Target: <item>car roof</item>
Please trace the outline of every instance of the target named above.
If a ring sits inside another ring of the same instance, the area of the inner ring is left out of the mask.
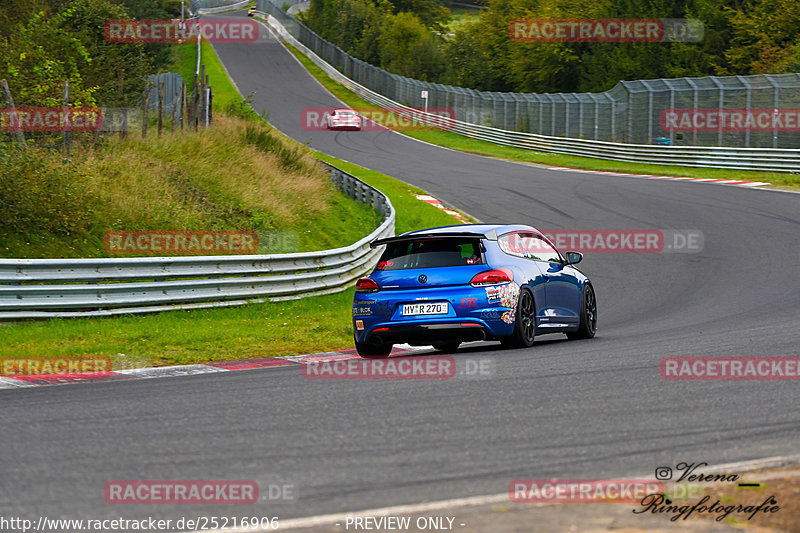
[[[371,242],[372,247],[387,243],[408,240],[423,237],[476,237],[491,240],[496,240],[498,235],[502,235],[514,231],[523,231],[532,232],[541,235],[539,231],[529,225],[511,224],[461,224],[457,225],[445,226],[407,232],[399,236],[381,239]]]
[[[479,235],[491,240],[495,239],[499,235],[515,231],[530,231],[540,233],[536,229],[528,225],[512,224],[460,224],[413,231],[405,233],[401,236],[422,235],[455,234],[473,235],[471,236]]]

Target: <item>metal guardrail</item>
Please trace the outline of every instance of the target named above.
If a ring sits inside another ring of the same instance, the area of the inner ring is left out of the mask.
[[[451,119],[447,124],[448,130],[465,136],[498,144],[546,152],[621,161],[663,165],[790,172],[800,172],[800,150],[790,149],[723,147],[703,146],[675,146],[632,144],[544,135],[502,129]],[[439,127],[443,122],[441,115],[427,114],[418,109],[405,106],[354,81],[317,55],[314,51],[296,38],[294,34],[299,34],[300,23],[284,13],[269,0],[257,0],[258,9],[268,9],[257,12],[266,19],[271,28],[285,40],[300,50],[333,79],[365,100],[378,106],[396,111],[405,110],[432,126]],[[321,40],[315,33],[315,39]],[[303,34],[310,33],[307,29]]]
[[[321,163],[330,169],[332,180],[345,195],[370,206],[381,214],[383,222],[375,231],[350,246],[329,250],[289,254],[222,256],[69,259],[0,259],[0,321],[33,318],[99,316],[236,305],[273,299],[292,299],[344,290],[374,267],[382,248],[371,249],[369,243],[375,239],[394,235],[395,211],[387,196],[355,177],[327,163]]]

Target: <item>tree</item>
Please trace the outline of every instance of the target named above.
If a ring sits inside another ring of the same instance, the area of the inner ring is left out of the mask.
[[[125,8],[109,0],[74,0],[72,3],[73,15],[64,23],[69,32],[79,40],[93,61],[80,65],[78,69],[86,85],[97,88],[95,95],[98,102],[107,105],[121,105],[125,102],[135,102],[143,90],[145,77],[156,69],[153,59],[144,53],[145,45],[138,43],[110,43],[104,38],[103,31],[104,23],[109,20],[130,18]],[[125,94],[121,100],[118,95],[118,72],[122,73]],[[168,51],[168,45],[156,44],[164,49]]]
[[[393,13],[412,13],[416,15],[425,26],[434,31],[439,32],[443,32],[450,19],[450,11],[437,0],[390,0],[393,7]]]
[[[81,70],[93,61],[88,52],[79,39],[64,29],[67,22],[74,14],[74,8],[69,8],[57,14],[49,16],[44,10],[34,14],[25,22],[19,22],[12,26],[8,34],[0,36],[0,78],[6,78],[18,105],[56,107],[62,105],[62,90],[64,81],[69,81],[71,101],[76,107],[95,105],[94,93],[97,87],[88,86],[83,82]]]
[[[425,81],[436,81],[445,69],[445,59],[443,51],[437,37],[428,30],[415,14],[407,13],[399,13],[385,18],[382,32],[379,38],[379,46],[381,62],[381,67],[393,73]]]
[[[731,45],[725,55],[733,71],[740,74],[777,73],[794,71],[790,68],[796,66],[800,55],[800,4],[795,0],[749,0],[741,9],[727,8],[733,30]]]
[[[457,30],[454,38],[446,44],[447,70],[445,82],[452,85],[472,88],[479,90],[492,90],[493,82],[493,74],[489,68],[490,60],[483,33],[477,24],[467,24]]]

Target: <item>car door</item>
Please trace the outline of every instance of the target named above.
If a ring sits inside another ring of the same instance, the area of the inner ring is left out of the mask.
[[[581,282],[573,268],[564,264],[563,260],[557,250],[544,239],[535,234],[535,242],[529,249],[529,257],[535,261],[545,280],[545,308],[541,326],[548,325],[554,327],[566,324],[577,324],[579,320],[582,287]]]

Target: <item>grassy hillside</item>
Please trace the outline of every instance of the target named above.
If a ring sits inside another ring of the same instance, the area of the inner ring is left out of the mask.
[[[0,155],[4,169],[0,177],[0,257],[104,257],[103,234],[110,230],[218,230],[294,232],[299,238],[299,251],[317,250],[351,244],[371,232],[379,223],[379,217],[372,209],[340,195],[306,148],[283,140],[266,125],[217,114],[214,127],[204,131],[149,136],[144,140],[133,136],[124,141],[109,137],[103,144],[81,150],[71,159],[43,151],[29,151],[26,155],[8,147]]]

